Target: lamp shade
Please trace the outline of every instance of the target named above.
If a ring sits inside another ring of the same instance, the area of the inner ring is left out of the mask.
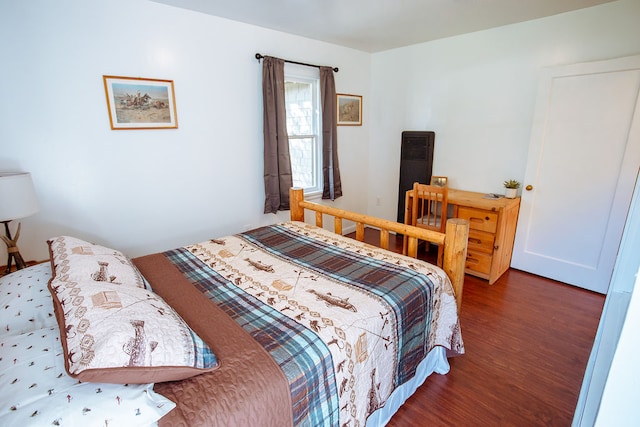
[[[38,211],[38,206],[35,191],[30,173],[14,173],[0,172],[0,221],[8,221],[32,215]]]

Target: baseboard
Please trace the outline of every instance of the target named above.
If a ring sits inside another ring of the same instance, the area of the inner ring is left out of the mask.
[[[355,232],[356,231],[356,227],[355,223],[343,228],[343,235],[344,235]]]

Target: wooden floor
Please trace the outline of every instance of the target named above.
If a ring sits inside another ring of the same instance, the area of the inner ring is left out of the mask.
[[[467,275],[465,279],[461,315],[461,328],[466,351],[464,355],[450,359],[451,371],[446,375],[433,374],[400,409],[387,426],[394,427],[427,426],[570,426],[604,302],[604,296],[520,271],[510,269],[492,286],[483,280]],[[366,241],[378,245],[377,232],[367,230]],[[393,249],[399,252],[402,242],[398,238]],[[420,258],[432,259],[432,255],[424,255]]]
[[[9,272],[5,271],[7,270],[7,264],[0,266],[0,277],[4,276],[5,275],[16,271],[17,270],[16,265],[12,263],[12,265]],[[25,263],[27,268],[28,267],[44,262],[47,262],[48,260],[44,261],[26,261]]]

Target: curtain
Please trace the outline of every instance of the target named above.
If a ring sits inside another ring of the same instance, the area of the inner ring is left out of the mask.
[[[320,67],[320,83],[322,114],[322,141],[323,147],[322,151],[323,173],[323,192],[322,199],[327,199],[334,200],[342,195],[341,181],[339,168],[337,142],[337,113],[336,94],[333,70],[331,67]]]
[[[279,210],[288,210],[290,206],[289,190],[293,185],[288,136],[286,125],[285,94],[284,85],[284,60],[266,56],[263,60],[263,96],[264,118],[263,130],[264,134],[264,170],[265,202],[264,213],[275,213]]]

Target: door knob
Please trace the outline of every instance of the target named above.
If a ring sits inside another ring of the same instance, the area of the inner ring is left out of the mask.
[[[534,188],[533,187],[532,185],[528,185],[525,187],[526,191],[530,191]]]

